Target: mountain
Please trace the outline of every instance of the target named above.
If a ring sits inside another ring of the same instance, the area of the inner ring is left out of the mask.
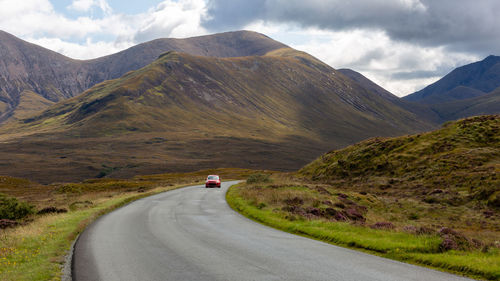
[[[360,85],[367,90],[384,98],[388,100],[398,100],[399,98],[385,89],[380,86],[369,79],[360,73],[350,69],[338,69],[339,73],[340,72],[351,79],[356,82]]]
[[[346,76],[368,91],[383,98],[396,106],[404,109],[414,114],[423,120],[429,123],[439,124],[443,121],[440,116],[433,110],[427,105],[414,102],[407,101],[396,96],[372,81],[360,73],[350,69],[339,69],[338,71]]]
[[[100,83],[78,96],[58,103],[41,113],[3,126],[0,130],[0,161],[3,171],[10,175],[27,177],[45,182],[89,178],[97,175],[126,176],[141,173],[189,170],[213,167],[242,167],[287,170],[296,169],[331,147],[341,147],[372,136],[398,135],[425,130],[434,126],[412,113],[365,89],[336,70],[307,54],[284,46],[261,55],[226,58],[201,56],[171,51],[163,54],[154,62],[138,70],[130,72],[119,78]]]
[[[404,97],[404,100],[418,102],[424,104],[434,104],[477,97],[483,95],[492,91],[500,86],[500,56],[493,56],[491,55],[481,61],[466,65],[455,69],[441,79],[419,91]]]
[[[22,40],[8,33],[0,31],[0,123],[16,116],[16,112],[23,99],[24,94],[29,93],[31,98],[34,94],[44,101],[39,103],[36,109],[40,109],[44,104],[56,102],[75,96],[96,84],[105,80],[118,78],[130,71],[138,69],[151,63],[162,53],[171,50],[197,55],[216,57],[235,57],[261,55],[273,50],[287,46],[258,33],[247,31],[230,32],[184,39],[159,39],[140,44],[115,54],[91,60],[75,60],[64,56],[60,54]],[[32,114],[37,111],[24,107],[20,115]]]
[[[479,97],[443,103],[438,104],[430,105],[431,109],[438,114],[442,120],[454,120],[466,117],[478,115],[499,114],[500,112],[500,87],[490,93],[479,96]]]

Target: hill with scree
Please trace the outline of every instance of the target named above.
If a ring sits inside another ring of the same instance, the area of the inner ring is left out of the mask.
[[[196,55],[215,57],[235,57],[257,55],[262,55],[270,51],[285,47],[285,45],[258,33],[247,31],[230,32],[184,39],[162,38],[140,44],[115,54],[89,60],[75,60],[31,43],[22,40],[8,33],[0,31],[0,123],[12,118],[17,119],[35,113],[39,110],[47,108],[50,103],[61,101],[77,95],[96,84],[105,80],[118,78],[130,71],[139,69],[151,63],[161,54],[167,51],[178,51]]]
[[[187,170],[218,166],[255,167],[290,170],[301,166],[331,146],[340,147],[376,135],[396,135],[428,129],[432,126],[411,113],[369,92],[337,71],[307,54],[288,48],[282,48],[262,55],[233,58],[204,57],[175,52],[165,53],[150,65],[117,79],[103,82],[74,98],[59,103],[39,114],[5,126],[1,129],[2,149],[0,163],[4,163],[9,175],[32,177],[37,180],[50,180],[45,171],[50,170],[53,175],[52,180],[79,175],[83,179],[104,173],[118,176],[127,174],[160,172],[171,169]]]

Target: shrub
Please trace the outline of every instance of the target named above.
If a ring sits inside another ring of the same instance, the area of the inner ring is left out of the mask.
[[[3,229],[11,227],[15,227],[16,226],[20,224],[16,221],[8,219],[0,219],[0,229]]]
[[[411,213],[410,215],[409,213],[408,219],[413,220],[417,220],[419,219],[419,215],[416,213]]]
[[[69,207],[70,210],[73,211],[81,209],[84,209],[89,207],[93,205],[93,202],[86,200],[88,201],[77,201],[70,204]]]
[[[5,195],[0,193],[0,219],[5,219],[14,220],[21,219],[35,212],[35,207],[26,202],[21,202],[17,200],[17,199],[13,197],[9,197]]]
[[[66,213],[67,211],[67,210],[63,208],[59,208],[51,206],[50,207],[46,207],[38,211],[37,214],[39,215],[53,213]]]
[[[371,225],[370,224],[370,228],[375,229],[393,229],[396,227],[390,222],[376,222],[375,224]]]
[[[262,202],[258,204],[257,207],[258,209],[262,209],[266,207],[267,205],[264,203]]]
[[[499,191],[495,193],[488,198],[488,203],[487,201],[488,206],[498,208],[500,208],[500,191]]]
[[[258,174],[251,174],[248,178],[246,182],[249,184],[252,183],[266,183],[271,181],[269,177],[271,176],[267,174],[256,173]]]

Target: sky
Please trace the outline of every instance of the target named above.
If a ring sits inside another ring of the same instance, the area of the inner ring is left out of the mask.
[[[403,96],[418,90],[437,80],[459,66],[483,59],[489,55],[500,55],[500,1],[495,0],[266,0],[74,0],[0,0],[0,29],[28,41],[77,59],[89,59],[114,53],[140,43],[159,38],[183,38],[220,32],[246,29],[259,32],[299,50],[305,51],[337,69],[349,68],[359,72],[396,95]]]

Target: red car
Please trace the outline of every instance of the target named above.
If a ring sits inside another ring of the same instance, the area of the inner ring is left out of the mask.
[[[209,175],[206,180],[205,186],[206,188],[211,187],[215,187],[219,188],[221,187],[221,183],[220,178],[218,175]]]

